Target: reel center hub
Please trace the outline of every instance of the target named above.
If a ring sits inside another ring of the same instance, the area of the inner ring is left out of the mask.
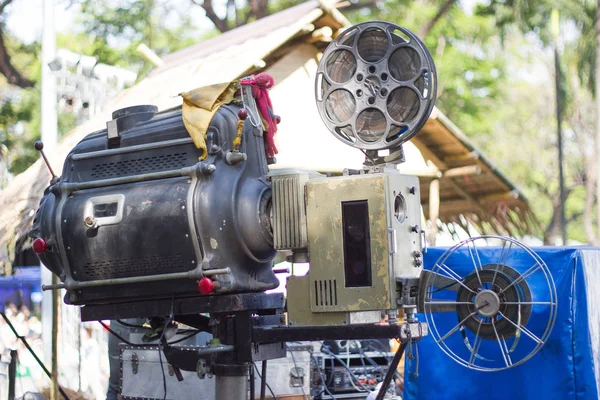
[[[367,95],[373,97],[378,95],[381,89],[381,83],[378,77],[374,75],[370,75],[365,79],[363,84],[365,92]]]
[[[486,317],[490,317],[494,316],[499,312],[501,303],[498,295],[494,291],[490,290],[483,290],[476,295],[474,303],[477,311],[481,316]]]

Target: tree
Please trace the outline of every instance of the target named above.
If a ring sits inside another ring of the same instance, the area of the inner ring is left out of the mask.
[[[423,38],[435,61],[438,75],[438,98],[436,104],[454,122],[470,136],[479,135],[492,135],[493,131],[488,116],[498,105],[499,88],[506,83],[504,55],[498,51],[500,42],[497,38],[497,30],[492,19],[486,16],[469,15],[460,7],[449,7],[440,17],[440,4],[435,1],[403,2],[396,0],[387,0],[381,7],[353,12],[349,17],[354,22],[377,19],[393,22],[403,26],[414,32],[429,32]],[[447,3],[441,3],[442,9]]]
[[[515,26],[522,32],[535,34],[543,45],[550,45],[551,35],[549,27],[551,10],[555,8],[560,10],[562,19],[578,30],[579,38],[575,44],[569,43],[573,50],[568,47],[563,57],[562,70],[572,74],[572,67],[576,66],[578,74],[577,80],[572,77],[569,81],[561,80],[561,92],[567,100],[563,107],[565,133],[573,134],[572,138],[578,142],[580,149],[593,148],[595,141],[596,151],[600,151],[600,97],[596,95],[596,110],[588,110],[597,116],[596,129],[596,138],[590,137],[589,125],[583,128],[582,123],[589,124],[589,119],[584,119],[578,111],[588,107],[580,100],[586,97],[581,88],[587,89],[590,93],[595,94],[600,81],[600,54],[597,50],[600,46],[600,18],[596,15],[599,11],[598,4],[591,0],[491,0],[488,5],[478,7],[478,14],[492,16],[503,33]],[[580,182],[585,192],[585,213],[584,224],[586,235],[585,242],[600,244],[600,205],[596,211],[596,233],[591,225],[594,199],[600,203],[599,167],[594,157],[583,157],[582,173]],[[550,224],[556,224],[560,222],[558,218],[552,218]],[[557,232],[556,226],[549,231]],[[564,95],[570,92],[573,94],[566,97]],[[567,209],[570,205],[564,204]]]
[[[14,66],[11,58],[9,49],[6,42],[5,21],[8,14],[8,8],[13,2],[13,0],[4,0],[0,2],[0,72],[6,79],[8,83],[23,88],[29,88],[34,86],[34,82],[26,77]]]
[[[220,33],[223,33],[248,23],[265,17],[273,13],[289,8],[302,2],[302,0],[281,0],[269,2],[269,0],[248,0],[243,3],[237,2],[234,0],[227,0],[225,14],[220,17],[215,9],[213,0],[191,0],[191,3],[202,8],[206,16]]]
[[[160,56],[190,46],[200,39],[194,36],[196,32],[193,22],[185,9],[176,9],[169,6],[169,0],[132,0],[116,1],[94,0],[81,0],[81,20],[85,33],[78,35],[80,40],[91,42],[87,47],[81,49],[84,54],[96,56],[100,62],[112,65],[117,65],[138,71],[138,80],[144,77],[155,67],[137,51],[138,44],[144,43]]]

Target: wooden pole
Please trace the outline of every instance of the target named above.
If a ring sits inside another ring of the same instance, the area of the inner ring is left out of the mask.
[[[435,246],[438,231],[437,220],[439,218],[440,206],[440,183],[439,179],[435,179],[431,181],[429,188],[429,220],[431,224],[431,228],[428,230],[428,241],[431,246]]]
[[[52,290],[52,332],[51,341],[52,339],[51,371],[52,375],[51,380],[51,395],[50,400],[59,400],[58,389],[59,388],[58,383],[58,328],[59,290]],[[52,284],[58,284],[58,277],[53,273],[52,280]]]
[[[595,71],[596,104],[597,121],[595,142],[596,148],[596,156],[597,158],[600,151],[600,0],[598,0],[597,5],[595,27],[596,50]],[[597,209],[596,213],[597,231],[597,241],[600,242],[600,162],[596,162],[596,193]]]

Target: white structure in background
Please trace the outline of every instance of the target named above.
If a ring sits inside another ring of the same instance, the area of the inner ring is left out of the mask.
[[[137,74],[119,67],[98,63],[97,58],[74,53],[65,49],[58,49],[53,57],[45,57],[48,73],[43,77],[45,106],[42,111],[42,136],[46,149],[52,149],[57,141],[56,126],[57,111],[64,113],[74,113],[78,125],[93,117],[125,88],[134,84],[137,78]],[[59,382],[62,386],[82,391],[97,398],[106,393],[106,383],[108,379],[107,341],[106,334],[99,324],[82,326],[78,307],[64,307],[61,301],[59,313],[59,332],[58,336],[59,360]],[[45,363],[50,366],[51,343],[50,339],[51,321],[50,292],[45,292],[42,312],[44,352]],[[51,279],[49,271],[42,267],[43,283],[48,284]],[[92,372],[84,366],[91,364],[96,366]],[[90,353],[90,343],[97,350]],[[62,290],[60,297],[65,296]]]
[[[104,105],[117,96],[119,92],[125,88],[134,84],[137,78],[137,73],[115,66],[98,63],[96,57],[77,54],[65,49],[59,49],[56,54],[56,58],[49,65],[57,79],[57,91],[59,112],[73,112],[77,117],[77,123],[79,124],[92,117],[100,111]]]

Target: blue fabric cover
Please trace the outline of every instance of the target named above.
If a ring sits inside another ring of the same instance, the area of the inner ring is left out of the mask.
[[[520,366],[500,372],[484,372],[470,370],[458,364],[441,351],[430,335],[424,338],[418,345],[418,361],[406,359],[404,400],[465,399],[498,400],[515,399],[582,399],[598,400],[598,377],[599,352],[597,335],[589,331],[597,332],[600,321],[598,317],[599,290],[600,250],[588,248],[534,248],[547,264],[555,281],[558,298],[557,321],[546,345],[532,358]],[[457,271],[472,270],[472,261],[466,248],[461,248],[458,255],[448,260],[447,264]],[[425,269],[430,269],[447,248],[430,248],[424,258]],[[483,263],[496,261],[500,252],[499,248],[478,247]],[[453,326],[448,324],[445,328],[440,328],[440,332],[446,332]],[[457,324],[457,315],[453,317],[449,323]],[[597,289],[586,286],[586,276],[589,284]],[[419,315],[419,320],[425,320],[424,315]],[[534,298],[536,288],[532,287]],[[418,374],[414,373],[418,364]]]

